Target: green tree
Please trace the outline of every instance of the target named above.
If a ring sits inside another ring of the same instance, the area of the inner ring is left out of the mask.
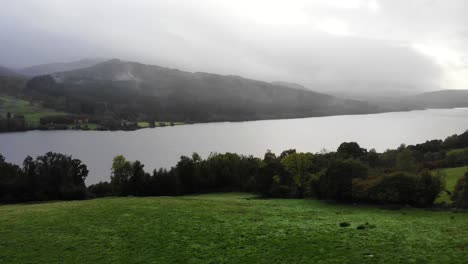
[[[129,181],[133,174],[132,163],[126,160],[124,156],[120,155],[114,157],[112,165],[111,183],[113,188],[113,191],[115,195],[125,196],[130,194],[129,191]]]
[[[444,189],[445,187],[445,183],[442,178],[440,174],[433,176],[429,171],[425,170],[420,175],[418,185],[418,204],[421,206],[425,206],[432,205],[435,200]]]
[[[413,153],[410,149],[406,148],[405,148],[399,152],[396,156],[396,169],[402,171],[412,172],[416,172],[417,170],[417,165],[413,155]]]
[[[260,169],[259,173],[256,178],[256,190],[260,193],[267,196],[271,195],[271,191],[273,183],[274,183],[273,178],[274,176],[279,174],[282,167],[281,161],[277,158],[275,154],[269,150],[265,153],[263,161],[260,164]]]
[[[342,158],[346,159],[351,158],[357,159],[363,156],[367,153],[367,149],[362,148],[355,142],[344,142],[339,146],[337,150],[337,154]]]
[[[316,167],[313,161],[315,156],[311,153],[293,153],[288,155],[282,159],[282,163],[287,171],[288,171],[291,177],[292,182],[296,191],[297,198],[303,198],[306,189],[312,178],[313,173],[315,172]]]
[[[357,160],[336,160],[331,162],[324,175],[320,179],[320,192],[321,198],[338,200],[341,201],[348,201],[348,202],[352,200],[352,180],[355,178],[366,179],[368,174],[368,169],[361,161]]]
[[[149,180],[143,168],[144,166],[141,162],[137,160],[131,164],[132,173],[129,179],[129,194],[131,194],[137,196],[143,196],[147,194],[145,190]]]

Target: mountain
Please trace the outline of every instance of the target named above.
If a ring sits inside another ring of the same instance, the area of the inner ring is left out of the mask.
[[[442,90],[440,91],[428,92],[409,97],[407,100],[410,104],[426,108],[447,108],[464,107],[468,107],[468,90]]]
[[[5,77],[21,77],[21,74],[20,74],[13,70],[5,67],[0,66],[0,76]]]
[[[69,71],[74,70],[90,67],[102,62],[106,60],[103,59],[82,59],[82,60],[70,62],[56,63],[45,64],[28,67],[18,71],[21,73],[28,76],[36,76],[45,75],[57,72]]]
[[[26,92],[60,110],[82,114],[103,115],[130,120],[157,120],[195,122],[228,121],[306,117],[345,114],[358,114],[379,112],[379,108],[360,101],[340,99],[332,96],[303,89],[297,89],[275,84],[234,76],[228,76],[198,72],[194,73],[145,64],[114,59],[84,69],[55,73],[49,75],[32,78],[27,85]]]
[[[377,105],[385,112],[396,111],[400,111],[419,110],[431,108],[445,108],[468,107],[468,90],[441,90],[439,91],[435,91],[409,95],[380,96],[376,96],[373,98],[366,98],[371,103]]]

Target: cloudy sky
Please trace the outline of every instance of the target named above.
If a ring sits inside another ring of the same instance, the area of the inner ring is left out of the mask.
[[[299,83],[316,90],[330,90],[354,92],[381,92],[398,93],[440,89],[468,89],[468,1],[459,0],[277,0],[52,0],[2,0],[0,12],[0,65],[12,67],[22,67],[36,64],[76,60],[87,57],[119,58],[187,70],[229,74],[270,81],[280,80]]]

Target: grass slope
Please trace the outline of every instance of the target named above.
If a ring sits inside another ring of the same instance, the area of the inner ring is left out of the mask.
[[[84,201],[0,206],[0,263],[249,263],[465,263],[468,258],[468,214],[407,209],[400,211],[391,211],[373,208],[331,205],[312,200],[298,200],[276,199],[267,200],[253,199],[249,194],[218,194],[178,197],[125,198],[109,198]],[[377,226],[373,229],[357,230],[357,226],[367,222]],[[351,227],[339,227],[339,223],[344,221],[351,222]]]
[[[12,97],[4,96],[0,96],[0,116],[5,118],[8,111],[14,115],[24,115],[26,121],[29,125],[36,126],[39,124],[40,118],[47,116],[67,115],[66,113],[60,112],[50,109],[45,108],[38,105],[36,105],[24,100]]]
[[[464,166],[466,167],[448,168],[440,170],[443,174],[446,182],[446,188],[449,192],[453,193],[456,184],[459,178],[464,175],[464,173],[468,170],[468,166]],[[442,191],[439,197],[436,201],[436,203],[440,203],[444,202],[447,203],[451,203],[450,196],[447,192],[443,191]]]

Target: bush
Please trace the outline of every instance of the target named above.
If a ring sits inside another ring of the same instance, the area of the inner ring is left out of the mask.
[[[407,204],[415,206],[431,206],[440,193],[444,188],[444,184],[440,176],[432,176],[429,172],[425,171],[419,175],[413,174],[406,172],[396,172],[388,175],[373,177],[366,180],[357,180],[353,181],[353,196],[354,200],[358,201],[375,202],[385,204]]]

